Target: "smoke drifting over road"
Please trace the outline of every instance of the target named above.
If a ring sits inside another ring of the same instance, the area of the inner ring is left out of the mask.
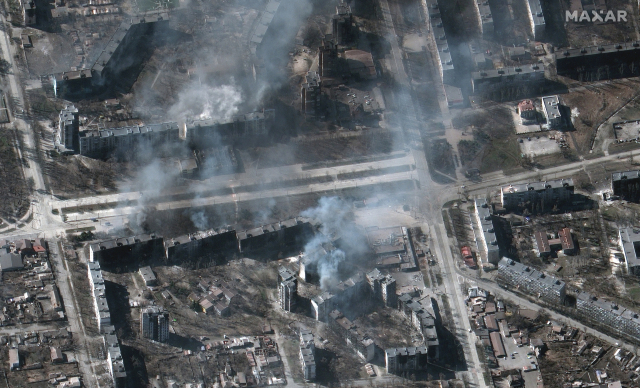
[[[365,254],[368,248],[366,241],[351,219],[351,208],[350,204],[337,197],[324,197],[320,199],[317,207],[305,210],[299,215],[315,219],[321,223],[320,231],[304,247],[304,263],[306,267],[315,269],[319,278],[321,289],[330,290],[345,277],[351,276],[352,267],[350,261]],[[340,247],[333,249],[334,243],[339,240]]]

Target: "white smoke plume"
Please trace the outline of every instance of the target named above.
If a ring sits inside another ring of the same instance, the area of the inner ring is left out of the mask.
[[[241,90],[234,84],[215,86],[202,85],[197,82],[193,82],[190,86],[183,89],[178,96],[178,100],[169,110],[167,115],[173,119],[171,120],[184,121],[191,119],[199,120],[212,119],[218,121],[225,121],[231,119],[233,115],[238,114],[238,106],[243,102]]]
[[[349,204],[338,197],[324,197],[319,200],[318,206],[301,212],[301,216],[315,219],[321,223],[320,233],[316,234],[304,247],[304,262],[306,267],[316,269],[322,289],[329,290],[345,277],[341,272],[351,254],[359,255],[364,253],[366,246],[351,219],[351,208]],[[348,252],[338,248],[333,249],[333,241],[340,238],[343,246]]]

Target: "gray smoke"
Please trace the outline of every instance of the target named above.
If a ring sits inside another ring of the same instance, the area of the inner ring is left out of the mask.
[[[168,111],[168,115],[172,120],[180,122],[192,119],[199,120],[211,119],[222,122],[229,120],[238,112],[238,107],[242,102],[242,95],[240,89],[234,84],[215,86],[204,85],[194,81],[188,85],[178,94],[177,101]]]
[[[304,247],[304,263],[308,268],[317,268],[321,289],[330,290],[339,282],[351,274],[346,272],[351,269],[347,264],[350,258],[364,254],[366,250],[366,243],[350,219],[352,213],[350,205],[338,197],[322,197],[319,201],[318,206],[301,212],[301,216],[312,218],[321,223],[320,231]],[[341,240],[340,247],[334,247],[334,241]]]

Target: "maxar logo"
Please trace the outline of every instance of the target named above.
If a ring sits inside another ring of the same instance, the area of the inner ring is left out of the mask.
[[[594,10],[590,12],[585,10],[579,15],[577,10],[572,11],[574,12],[566,11],[566,22],[572,21],[577,22],[627,22],[627,11],[623,10],[619,10],[615,13],[611,10],[606,12],[603,10],[598,11]]]

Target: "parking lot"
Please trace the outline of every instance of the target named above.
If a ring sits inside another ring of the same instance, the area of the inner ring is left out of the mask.
[[[529,346],[518,347],[512,337],[503,337],[503,341],[507,355],[506,359],[499,359],[498,362],[501,370],[519,369],[523,370],[522,368],[526,366],[536,366],[536,370],[522,373],[525,383],[525,388],[533,388],[537,387],[537,382],[540,377],[540,372],[537,367],[538,363],[536,358]],[[527,354],[531,352],[531,356]]]

